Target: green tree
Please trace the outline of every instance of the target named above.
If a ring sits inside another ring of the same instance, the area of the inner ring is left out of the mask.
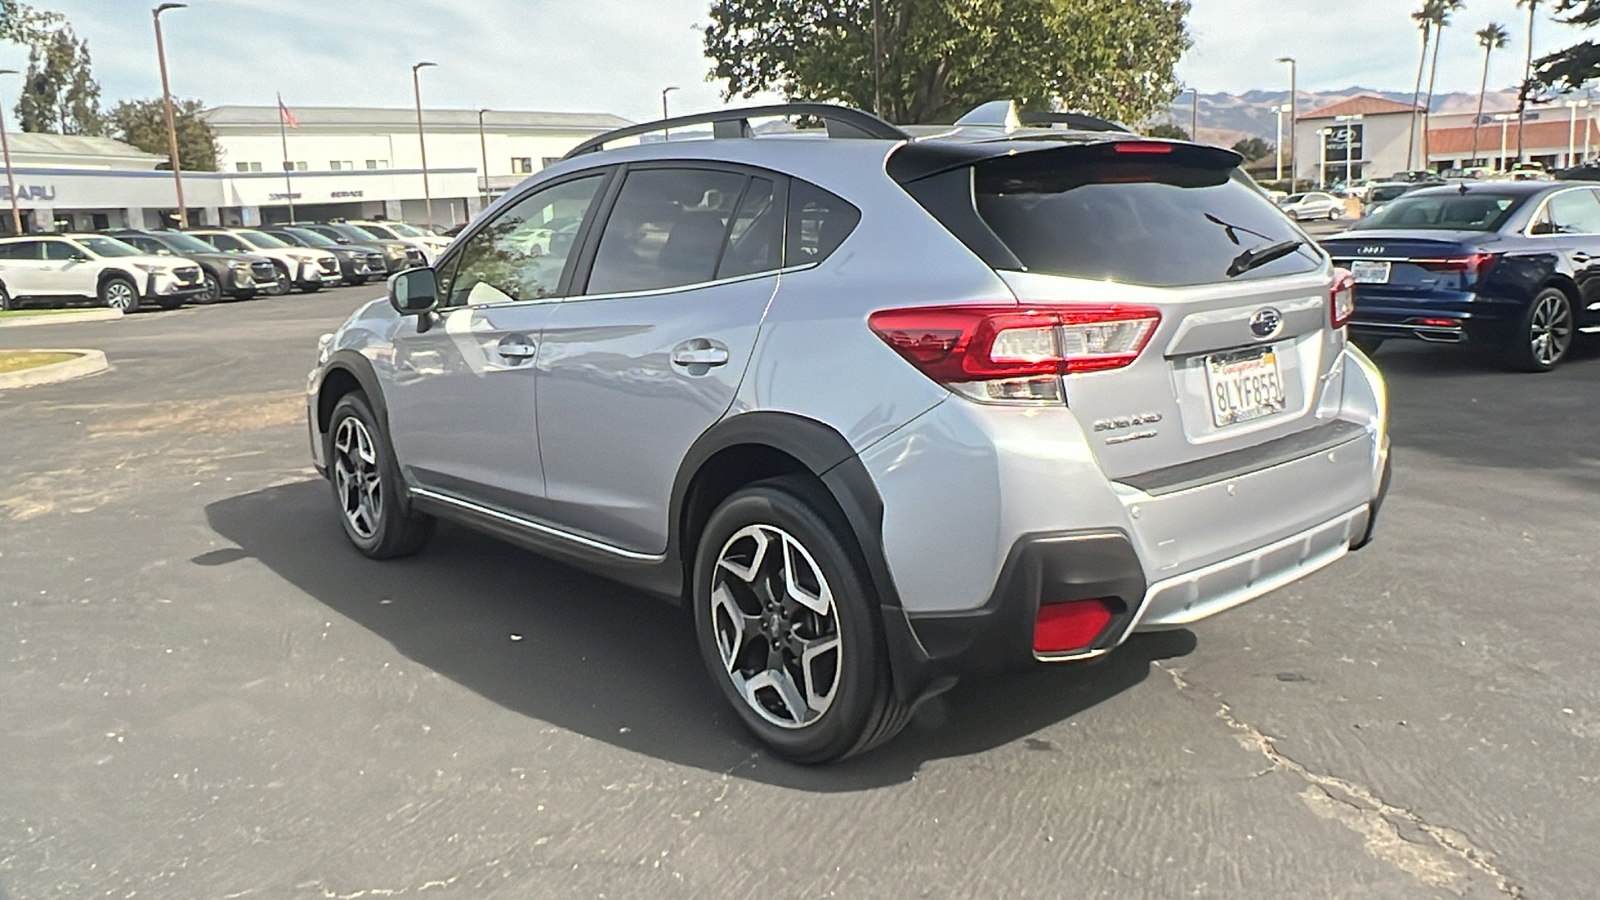
[[[1523,87],[1525,95],[1538,87],[1564,87],[1570,89],[1582,89],[1587,82],[1600,77],[1600,45],[1592,40],[1587,40],[1538,59],[1533,66],[1528,84]],[[1555,0],[1553,11],[1562,22],[1590,29],[1600,23],[1600,0]],[[1532,12],[1530,7],[1530,24]]]
[[[48,34],[30,50],[28,69],[16,108],[17,117],[23,131],[94,135],[103,134],[104,118],[100,110],[100,87],[92,75],[92,64],[86,41],[79,40],[69,26],[63,25]]]
[[[31,47],[45,43],[54,28],[64,21],[60,14],[37,10],[17,0],[0,0],[0,40]]]
[[[1474,120],[1473,145],[1470,159],[1476,160],[1485,99],[1491,52],[1505,48],[1509,40],[1509,34],[1503,25],[1491,21],[1486,27],[1475,33],[1480,46],[1484,47],[1484,59],[1477,110]]]
[[[1433,54],[1428,82],[1427,97],[1424,105],[1423,156],[1424,164],[1423,168],[1427,168],[1427,160],[1430,154],[1429,133],[1425,119],[1431,115],[1440,49],[1445,30],[1451,22],[1450,16],[1464,5],[1464,0],[1430,0],[1428,10],[1432,17],[1434,31]]]
[[[1263,139],[1258,137],[1250,137],[1241,140],[1234,144],[1232,149],[1243,157],[1246,162],[1252,162],[1269,156],[1274,153],[1275,148]]]
[[[985,101],[1011,99],[1032,110],[1056,106],[1125,121],[1141,121],[1165,106],[1177,90],[1172,68],[1190,43],[1184,23],[1190,0],[763,0],[713,0],[704,40],[713,78],[724,81],[728,99],[774,90],[796,101],[837,101],[877,111],[888,120],[904,124],[947,122]]]
[[[120,102],[108,115],[113,136],[149,153],[170,156],[163,101],[159,99]],[[205,106],[198,100],[174,100],[174,119],[177,136],[179,160],[184,171],[217,171],[220,151],[214,132],[202,115]],[[169,163],[162,168],[171,168]]]
[[[1155,138],[1173,140],[1190,141],[1191,137],[1188,131],[1172,123],[1164,122],[1150,125],[1144,128],[1143,132],[1146,136]]]

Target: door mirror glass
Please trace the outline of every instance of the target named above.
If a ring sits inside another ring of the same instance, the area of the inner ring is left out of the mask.
[[[438,289],[434,270],[430,268],[417,268],[398,273],[389,279],[389,303],[401,315],[419,315],[433,310],[437,304]]]

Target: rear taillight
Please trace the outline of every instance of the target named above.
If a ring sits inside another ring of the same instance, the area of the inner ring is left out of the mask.
[[[1355,305],[1354,291],[1355,281],[1351,272],[1341,268],[1334,268],[1334,283],[1331,291],[1330,308],[1330,316],[1332,327],[1336,329],[1344,327],[1354,313]]]
[[[1463,272],[1474,279],[1485,275],[1496,259],[1493,253],[1475,253],[1466,256],[1422,259],[1415,259],[1410,262],[1428,271],[1437,272]]]
[[[1062,402],[1061,378],[1064,374],[1115,369],[1131,364],[1145,348],[1160,321],[1160,311],[1150,307],[1117,305],[1083,305],[1015,306],[961,305],[884,310],[869,315],[869,326],[885,342],[926,376],[972,399],[984,402],[1017,403]]]

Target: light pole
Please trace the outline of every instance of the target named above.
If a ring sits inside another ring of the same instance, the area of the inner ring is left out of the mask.
[[[162,12],[172,9],[186,8],[187,4],[175,2],[166,2],[155,7],[152,12],[163,92],[164,110],[167,129],[170,159],[175,185],[180,227],[187,227],[189,223],[183,190],[174,112],[168,78],[160,16]]]
[[[419,72],[421,68],[437,66],[431,62],[419,62],[412,66],[414,93],[416,108],[420,155],[426,208],[426,217],[427,223],[431,228],[433,221],[427,159],[422,107],[420,96],[420,83]]]
[[[1346,145],[1346,153],[1345,184],[1347,188],[1353,180],[1353,149],[1356,125],[1363,121],[1363,116],[1358,114],[1343,116],[1336,116],[1335,121],[1344,123],[1343,132]]]
[[[484,185],[484,207],[489,206],[491,193],[489,181],[488,163],[484,125],[484,115],[491,110],[481,109],[477,111],[478,125],[478,131],[480,139],[480,147],[482,158]]]
[[[668,86],[662,89],[661,94],[662,116],[663,120],[670,118],[668,110],[668,94],[673,91],[679,90],[678,86]],[[664,137],[670,140],[670,129],[664,129]]]
[[[1327,140],[1332,130],[1328,128],[1321,128],[1317,133],[1320,139],[1318,160],[1319,172],[1318,189],[1325,189],[1327,185],[1327,175],[1326,156]]]
[[[1575,167],[1577,109],[1582,108],[1586,109],[1590,105],[1588,100],[1569,100],[1563,104],[1569,109],[1569,142],[1567,162],[1568,167]]]
[[[1497,162],[1496,170],[1502,172],[1506,171],[1506,156],[1508,149],[1508,122],[1515,117],[1511,114],[1498,114],[1493,117],[1502,124],[1502,135],[1499,158]]]
[[[22,226],[9,149],[9,143],[6,133],[3,113],[0,115],[0,152],[3,152],[10,203],[12,223],[15,234],[22,235]],[[0,69],[0,75],[19,74],[18,70],[6,69]],[[129,223],[131,227],[135,223]]]
[[[1274,147],[1276,166],[1275,181],[1281,182],[1283,178],[1283,165],[1284,161],[1283,150],[1283,122],[1284,114],[1290,111],[1290,106],[1285,104],[1275,106],[1277,135]]]
[[[1290,73],[1290,97],[1289,101],[1290,123],[1289,139],[1290,153],[1289,157],[1290,177],[1290,193],[1294,192],[1297,182],[1296,159],[1297,99],[1297,63],[1293,57],[1281,57],[1275,61],[1288,64]]]
[[[1198,141],[1197,135],[1198,109],[1198,89],[1192,87],[1185,90],[1191,94],[1191,128],[1189,133],[1191,141]]]

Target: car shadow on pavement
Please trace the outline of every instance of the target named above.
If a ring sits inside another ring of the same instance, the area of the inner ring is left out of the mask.
[[[861,758],[821,769],[795,766],[763,752],[725,705],[699,660],[689,619],[679,607],[464,529],[443,523],[430,546],[415,558],[379,563],[362,558],[344,539],[325,482],[311,479],[217,501],[205,508],[211,529],[238,546],[205,553],[191,562],[214,566],[252,557],[314,599],[381,637],[410,659],[513,711],[627,750],[704,770],[802,790],[825,792],[861,790],[909,781],[925,761],[979,753],[1023,739],[1131,688],[1149,676],[1152,661],[1188,654],[1196,642],[1188,631],[1138,636],[1102,662],[966,683],[925,705],[901,737]]]
[[[1384,345],[1373,359],[1388,380],[1391,437],[1400,454],[1412,448],[1472,466],[1540,471],[1591,492],[1600,486],[1600,405],[1595,404],[1593,386],[1600,373],[1600,341],[1590,340],[1575,346],[1567,361],[1553,372],[1538,374],[1510,372],[1499,366],[1492,355],[1467,349],[1405,342]]]

